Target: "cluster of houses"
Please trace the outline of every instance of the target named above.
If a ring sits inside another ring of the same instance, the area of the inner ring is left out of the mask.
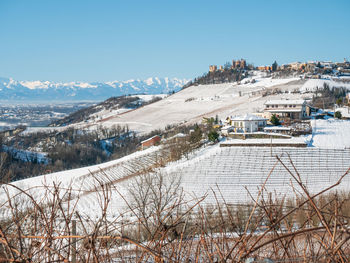
[[[242,116],[231,116],[221,121],[221,125],[217,125],[221,127],[221,134],[227,137],[230,133],[245,134],[260,132],[286,134],[291,134],[295,131],[295,127],[297,127],[297,134],[303,134],[303,131],[310,132],[310,126],[306,125],[302,121],[310,118],[315,112],[314,108],[307,104],[307,101],[303,99],[282,99],[278,100],[267,100],[264,104],[264,108],[263,112],[251,114],[246,114]],[[142,150],[157,144],[161,142],[161,136],[156,135],[141,142]],[[281,121],[285,123],[300,122],[294,127],[284,125],[282,126],[278,126],[268,125],[273,114]],[[350,107],[344,107],[338,109],[344,111],[340,112],[346,117],[348,114],[350,119]],[[348,105],[350,103],[350,93],[348,93],[346,97]]]
[[[279,120],[288,122],[289,121],[301,120],[306,119],[311,115],[311,107],[306,104],[308,103],[304,100],[290,100],[286,99],[284,100],[269,100],[264,103],[265,107],[263,112],[259,113],[251,114],[247,114],[243,116],[232,116],[227,118],[223,122],[224,126],[220,129],[223,135],[227,135],[230,133],[243,133],[266,132],[270,132],[289,133],[291,128],[287,127],[275,127],[267,126],[268,122],[273,114],[277,116]]]
[[[293,71],[306,72],[310,73],[310,77],[319,77],[318,73],[334,73],[338,75],[350,75],[350,62],[345,59],[343,62],[321,61],[296,62],[290,63],[288,64],[278,65],[277,70],[278,71],[288,70]],[[272,66],[268,65],[263,66],[258,66],[257,69],[261,71],[272,71]]]

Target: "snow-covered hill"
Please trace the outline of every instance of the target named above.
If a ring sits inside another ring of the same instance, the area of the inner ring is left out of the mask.
[[[167,93],[180,90],[184,84],[185,84],[189,81],[185,79],[169,78],[161,78],[156,77],[143,80],[135,80],[104,82],[94,82],[90,83],[82,82],[59,83],[47,81],[18,81],[6,78],[0,78],[0,100],[5,101],[33,102],[46,101],[101,101],[113,96],[119,96],[129,94],[156,94]]]
[[[190,200],[208,195],[202,204],[216,205],[217,199],[222,203],[222,199],[231,204],[243,203],[252,201],[251,197],[257,198],[260,188],[271,171],[270,177],[265,186],[265,191],[273,193],[278,197],[293,197],[299,190],[288,171],[277,161],[276,156],[280,157],[282,161],[290,170],[294,172],[289,156],[300,175],[303,181],[311,193],[315,193],[335,183],[347,170],[350,164],[350,152],[346,149],[325,149],[322,145],[318,147],[296,148],[240,147],[221,147],[217,144],[200,148],[186,157],[156,170],[167,178],[179,177],[181,186],[186,199]],[[60,185],[62,190],[72,187],[77,203],[76,210],[82,215],[97,219],[100,207],[101,191],[96,191],[101,182],[112,186],[108,217],[114,218],[129,209],[125,200],[129,201],[129,189],[133,184],[135,176],[134,172],[138,169],[154,165],[161,153],[161,148],[158,146],[149,148],[110,162],[82,168],[54,173],[15,182],[12,184],[32,195],[35,200],[44,200],[43,196],[56,185]],[[32,204],[29,198],[12,187],[2,185],[0,193],[0,201],[4,204],[0,209],[0,218],[8,218],[11,212],[6,203],[8,196],[6,191],[15,200],[22,203],[24,208]],[[336,190],[349,190],[350,178],[346,176]],[[213,196],[213,191],[217,193],[217,197]]]
[[[236,115],[250,113],[263,109],[265,100],[277,98],[278,99],[285,98],[296,99],[300,98],[301,94],[289,94],[285,93],[268,96],[262,96],[263,92],[277,88],[285,90],[292,90],[300,88],[304,82],[300,83],[298,79],[294,78],[281,79],[263,78],[259,78],[253,83],[231,83],[191,86],[159,101],[133,111],[129,111],[122,114],[113,114],[104,116],[95,123],[89,123],[89,129],[101,125],[107,128],[118,124],[122,126],[128,125],[131,130],[141,134],[146,134],[157,129],[163,129],[168,125],[175,125],[183,123],[198,123],[202,121],[203,117],[214,117],[225,118],[231,115]],[[81,127],[87,124],[83,123]],[[303,95],[309,96],[307,93]]]
[[[132,130],[138,134],[146,134],[157,129],[163,129],[169,125],[177,125],[183,123],[198,123],[202,121],[203,117],[216,117],[225,118],[231,115],[237,115],[256,112],[262,110],[264,106],[264,102],[269,99],[280,99],[287,98],[292,99],[309,98],[310,94],[289,93],[292,91],[299,90],[306,81],[299,78],[292,77],[288,78],[274,78],[262,76],[255,76],[247,79],[241,83],[236,82],[229,83],[191,86],[176,93],[170,96],[165,97],[161,100],[156,102],[134,110],[124,107],[96,106],[93,114],[88,115],[78,122],[70,122],[65,124],[73,123],[74,127],[80,129],[89,129],[93,130],[99,127],[109,128],[116,125],[127,126]],[[277,88],[282,92],[278,94],[263,95],[267,90],[271,92]],[[147,97],[152,100],[153,95]],[[142,97],[141,100],[148,100]]]

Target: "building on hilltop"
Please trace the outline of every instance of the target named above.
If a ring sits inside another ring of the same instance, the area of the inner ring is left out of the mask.
[[[238,60],[232,60],[231,70],[232,69],[245,69],[247,68],[247,64],[245,59],[242,59]],[[215,65],[210,65],[209,68],[209,72],[216,72],[218,69],[218,67]],[[225,67],[221,65],[219,67],[219,72],[220,71],[225,71]]]
[[[235,68],[239,68],[240,66],[240,61],[238,60],[236,61],[235,62]]]
[[[247,65],[246,64],[246,60],[242,59],[240,61],[240,67],[241,69],[245,69]]]
[[[299,70],[302,64],[301,62],[292,62],[294,63],[290,63],[289,65],[292,70]]]
[[[236,62],[233,58],[232,63],[232,64],[231,68],[234,69],[236,68]]]
[[[257,69],[261,71],[271,71],[272,69],[272,67],[270,66],[258,66]]]
[[[215,65],[210,65],[209,68],[209,72],[216,72],[217,70],[217,66]]]
[[[306,101],[301,99],[302,100],[290,100],[286,99],[284,100],[269,100],[264,103],[265,107],[264,111],[265,115],[265,117],[269,118],[274,114],[280,119],[284,120],[288,119],[293,120],[297,120],[304,119],[309,116],[310,116],[310,109],[307,105]]]

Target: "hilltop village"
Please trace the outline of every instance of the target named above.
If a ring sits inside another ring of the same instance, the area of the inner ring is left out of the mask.
[[[286,64],[278,65],[276,61],[271,65],[267,65],[254,67],[253,65],[247,63],[245,59],[238,60],[232,60],[233,63],[227,62],[223,65],[218,66],[216,65],[209,65],[209,73],[214,73],[218,71],[232,70],[236,69],[247,70],[256,70],[268,72],[282,72],[286,73],[290,72],[297,73],[307,73],[302,77],[309,78],[320,78],[322,74],[327,74],[335,76],[350,76],[350,62],[345,59],[343,62],[321,61],[295,62],[290,63]]]

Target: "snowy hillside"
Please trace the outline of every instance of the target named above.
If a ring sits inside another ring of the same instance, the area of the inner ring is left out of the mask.
[[[106,127],[110,127],[114,125],[128,125],[130,129],[142,134],[148,133],[156,129],[163,129],[168,125],[201,122],[203,117],[215,117],[217,114],[221,119],[231,115],[236,115],[255,112],[263,109],[265,100],[276,98],[300,98],[300,94],[278,94],[267,96],[262,96],[263,92],[277,88],[291,91],[302,86],[304,82],[294,78],[279,79],[265,78],[257,78],[254,83],[231,83],[191,86],[181,91],[152,104],[142,107],[134,111],[126,112],[122,114],[110,114],[102,116],[96,124],[89,124],[90,129],[98,125]],[[83,122],[81,127],[85,127]],[[305,94],[306,97],[310,95]]]
[[[346,120],[339,120],[331,118],[326,120],[312,120],[311,123],[313,131],[311,135],[306,136],[306,140],[309,142],[309,146],[322,148],[335,149],[350,149],[350,138],[349,134],[350,128],[350,121]]]
[[[310,79],[300,88],[301,92],[312,92],[317,90],[318,89],[323,89],[323,88],[325,84],[329,86],[331,89],[332,87],[339,88],[344,88],[350,90],[350,85],[349,78],[343,79],[345,78],[338,78],[334,79]]]
[[[170,164],[164,168],[160,168],[159,172],[167,178],[179,177],[187,199],[200,198],[207,195],[204,204],[216,204],[216,199],[211,191],[215,191],[220,201],[223,197],[228,203],[234,204],[251,201],[250,193],[255,198],[258,194],[259,188],[272,170],[271,175],[264,188],[280,197],[284,195],[293,196],[292,183],[296,187],[288,171],[277,160],[275,156],[279,156],[284,163],[290,170],[295,171],[288,160],[290,156],[303,181],[312,193],[324,188],[336,182],[340,176],[344,174],[350,165],[350,155],[348,150],[336,150],[316,148],[273,148],[272,153],[269,147],[220,147],[216,145],[203,148],[191,155],[189,159],[185,159]],[[99,181],[113,186],[111,193],[111,201],[108,213],[113,218],[127,209],[128,189],[133,182],[134,172],[140,167],[148,167],[154,164],[157,158],[159,148],[152,148],[138,152],[124,158],[100,165],[66,171],[19,181],[13,184],[31,194],[35,199],[40,200],[45,192],[53,188],[55,183],[63,189],[72,187],[75,196],[79,201],[76,208],[79,213],[93,218],[99,214],[99,199],[101,194],[99,190]],[[26,197],[10,186],[2,186],[0,197],[1,202],[7,199],[4,189],[9,189],[10,196],[17,195],[15,199],[25,204]],[[346,177],[343,183],[336,189],[348,189],[350,184],[350,177]],[[5,204],[0,211],[0,217],[6,217],[10,211]]]
[[[130,94],[156,94],[167,93],[180,90],[184,84],[185,84],[189,81],[185,79],[169,78],[160,78],[157,77],[144,80],[112,81],[114,82],[95,82],[91,83],[81,82],[59,83],[44,81],[18,81],[6,78],[0,78],[0,100],[25,102],[40,101],[52,101],[101,101],[113,96],[118,96]]]

